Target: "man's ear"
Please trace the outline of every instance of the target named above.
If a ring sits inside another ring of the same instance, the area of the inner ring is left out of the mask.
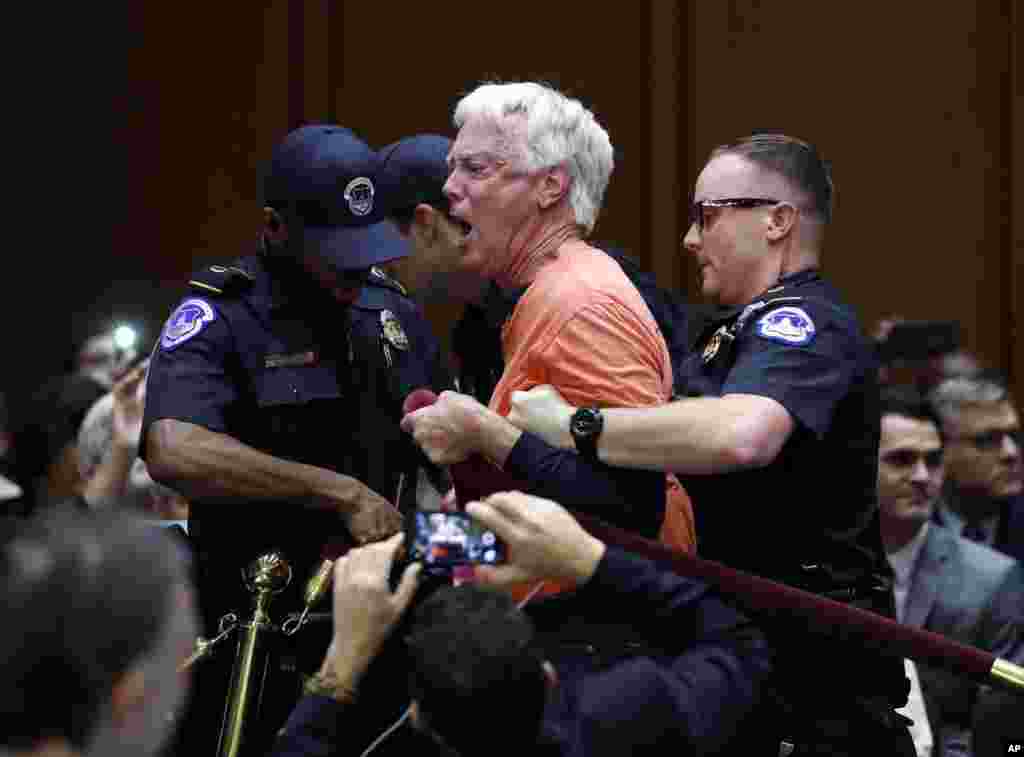
[[[793,231],[799,215],[799,210],[791,204],[783,202],[773,207],[768,218],[768,223],[766,232],[768,240],[773,242],[780,241]]]
[[[275,243],[284,243],[288,238],[288,234],[287,225],[278,211],[266,205],[263,209],[263,233],[268,240]]]
[[[144,708],[146,703],[145,675],[141,670],[132,670],[123,674],[116,680],[111,693],[111,718],[114,725],[119,728],[125,726],[134,713]]]
[[[538,203],[541,209],[546,209],[557,205],[568,193],[571,181],[569,173],[566,167],[561,164],[547,169],[542,178],[538,192]]]
[[[414,209],[412,229],[414,235],[420,235],[421,240],[429,244],[433,244],[436,240],[438,233],[437,222],[439,211],[431,205],[424,203],[420,203]]]

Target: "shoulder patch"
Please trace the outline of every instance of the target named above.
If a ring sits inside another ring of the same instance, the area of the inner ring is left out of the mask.
[[[207,301],[197,298],[188,298],[181,303],[167,320],[160,341],[161,348],[165,351],[170,351],[192,338],[202,331],[208,323],[212,322],[216,317],[214,308]]]
[[[816,327],[810,316],[801,307],[785,306],[774,309],[762,316],[757,324],[756,331],[759,336],[774,341],[797,346],[809,344],[814,338],[816,333]]]

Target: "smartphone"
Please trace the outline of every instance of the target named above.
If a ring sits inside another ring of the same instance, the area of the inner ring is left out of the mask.
[[[879,344],[878,352],[880,360],[887,363],[899,360],[924,360],[932,357],[957,351],[960,346],[960,332],[959,323],[955,321],[905,321],[894,324],[887,338]]]
[[[426,572],[441,573],[449,572],[453,566],[472,564],[496,565],[507,561],[507,549],[494,532],[477,523],[465,513],[457,512],[413,510],[407,517],[406,543],[408,550],[408,559],[421,562]]]

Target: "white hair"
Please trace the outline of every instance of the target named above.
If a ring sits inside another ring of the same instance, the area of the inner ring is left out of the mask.
[[[459,129],[470,119],[487,118],[504,131],[503,119],[512,116],[522,116],[525,120],[526,132],[525,139],[526,155],[520,156],[525,162],[525,169],[533,171],[564,164],[571,178],[569,200],[577,223],[588,234],[593,230],[614,165],[612,145],[608,133],[596,120],[592,112],[584,107],[580,101],[569,98],[553,89],[534,82],[483,84],[461,99],[456,106],[453,119],[455,127]]]
[[[1009,397],[1007,387],[997,381],[982,377],[954,377],[942,381],[929,395],[928,400],[944,425],[958,420],[965,405],[986,404],[1008,401]]]
[[[112,447],[113,429],[113,393],[108,393],[99,398],[89,409],[79,429],[77,446],[78,464],[82,479],[87,481],[92,478],[96,470],[109,455]]]

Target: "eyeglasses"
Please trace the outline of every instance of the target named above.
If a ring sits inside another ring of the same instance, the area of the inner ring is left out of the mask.
[[[1004,439],[1010,439],[1020,451],[1024,442],[1024,432],[1020,429],[1006,430],[999,429],[972,435],[961,435],[952,438],[956,440],[967,441],[980,451],[991,452],[1001,449],[1004,443]]]
[[[724,199],[696,201],[691,204],[689,218],[691,225],[695,224],[699,231],[703,232],[706,223],[705,210],[709,208],[719,208],[734,207],[747,209],[767,205],[780,204],[779,200],[764,198],[722,198]]]

